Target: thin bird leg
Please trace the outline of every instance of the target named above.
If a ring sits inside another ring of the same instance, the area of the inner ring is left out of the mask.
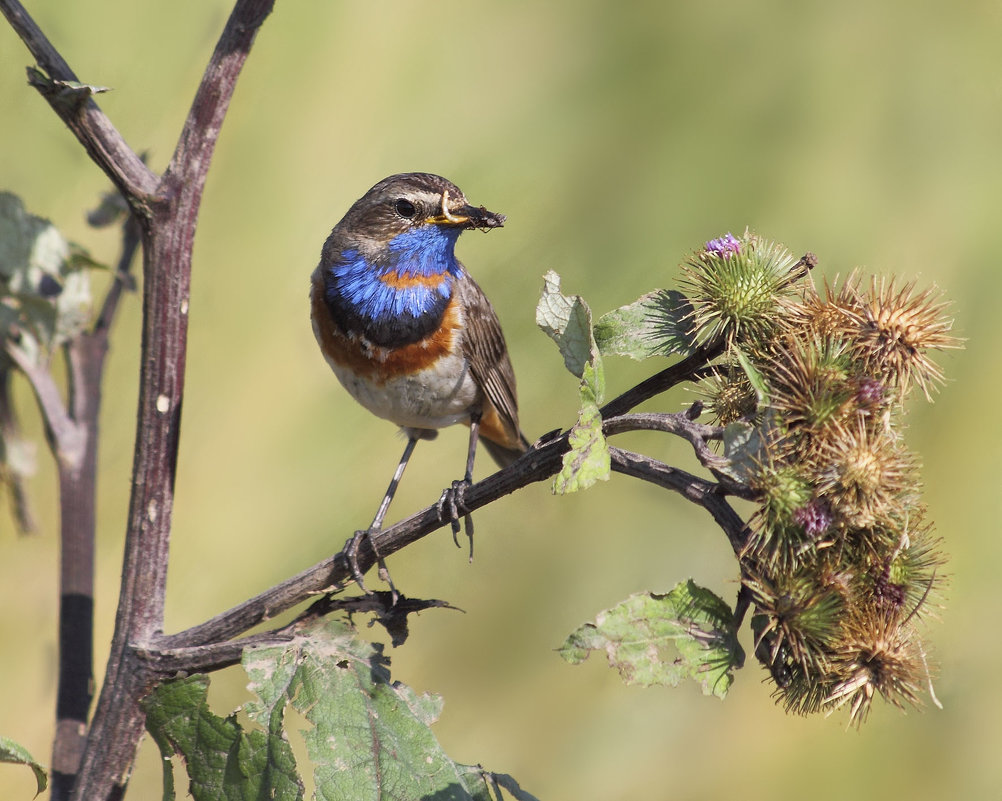
[[[479,434],[480,413],[475,413],[471,415],[469,444],[463,490],[472,484],[473,478],[473,470]],[[469,562],[473,562],[473,540],[474,528],[472,514],[466,512],[464,521],[466,533],[469,541]],[[458,501],[462,505],[462,492]]]
[[[480,413],[473,413],[470,420],[470,434],[465,474],[462,480],[453,481],[451,486],[444,491],[439,503],[440,515],[448,514],[451,522],[452,531],[455,544],[459,548],[458,535],[461,527],[459,518],[462,510],[465,506],[463,499],[466,488],[472,484],[476,448],[479,438]],[[474,528],[472,516],[469,512],[463,513],[465,529],[470,545],[470,562],[473,557],[473,538]]]
[[[398,593],[390,577],[388,569],[383,559],[376,548],[372,535],[380,530],[391,502],[410,458],[418,441],[418,437],[409,437],[402,456],[375,516],[368,529],[356,531],[348,544],[347,553],[349,564],[354,578],[359,587],[365,592],[369,592],[364,585],[361,572],[357,562],[359,545],[363,538],[368,536],[377,560],[378,569],[380,577],[390,586],[395,604]]]

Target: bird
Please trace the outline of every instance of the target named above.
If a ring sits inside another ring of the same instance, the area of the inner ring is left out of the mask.
[[[436,174],[414,172],[393,175],[378,182],[352,205],[326,238],[319,263],[311,276],[311,317],[314,334],[326,361],[347,392],[368,411],[399,426],[408,442],[370,527],[355,532],[346,547],[350,569],[360,588],[365,589],[357,562],[359,542],[380,530],[396,489],[418,441],[434,439],[440,429],[457,423],[470,426],[465,476],[443,492],[441,503],[449,509],[454,538],[458,535],[462,490],[471,483],[476,446],[481,441],[500,468],[511,464],[530,447],[519,425],[515,377],[502,329],[493,305],[454,253],[460,233],[471,228],[486,231],[503,226],[506,216],[471,205],[457,185]],[[465,512],[465,522],[472,555],[472,518]],[[382,559],[374,548],[382,577],[392,585]]]

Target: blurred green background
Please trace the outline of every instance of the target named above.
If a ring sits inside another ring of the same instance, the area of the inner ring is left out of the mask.
[[[553,268],[600,313],[674,280],[680,257],[709,238],[746,227],[818,255],[825,276],[861,266],[943,288],[968,347],[940,359],[951,380],[932,405],[915,402],[908,441],[924,458],[927,502],[951,557],[947,608],[927,632],[944,708],[903,713],[879,704],[862,732],[845,731],[846,717],[794,719],[774,705],[761,668],[751,660],[723,704],[697,690],[626,688],[599,658],[569,667],[553,651],[576,625],[635,590],[665,590],[689,575],[730,599],[737,590],[729,547],[704,513],[673,496],[619,477],[580,496],[555,498],[539,484],[478,513],[475,564],[442,531],[389,561],[396,581],[408,594],[446,599],[467,612],[430,611],[413,620],[411,641],[391,653],[396,679],[446,697],[437,735],[453,758],[511,773],[542,799],[686,799],[997,798],[1002,790],[1002,690],[999,683],[1000,435],[998,404],[1002,230],[1002,8],[997,2],[683,3],[522,2],[487,7],[428,3],[281,3],[262,31],[237,90],[208,181],[195,245],[189,358],[168,603],[168,630],[194,624],[328,555],[370,519],[403,444],[391,425],[371,417],[344,394],[318,353],[308,321],[307,288],[323,239],[351,202],[382,176],[406,170],[438,171],[458,183],[472,201],[510,216],[503,231],[463,237],[458,252],[499,308],[516,368],[525,430],[531,437],[572,423],[576,384],[532,319],[543,272]],[[115,88],[98,100],[129,142],[162,170],[230,4],[221,0],[162,3],[33,1],[28,8],[83,81]],[[15,536],[6,504],[0,511],[0,730],[48,762],[53,712],[57,554],[53,469],[43,445],[32,492],[42,531],[29,539]],[[28,53],[5,24],[0,27],[0,184],[108,263],[117,255],[117,234],[88,229],[82,216],[108,184],[44,102],[24,83]],[[99,514],[98,671],[111,633],[129,488],[138,368],[139,298],[129,296],[117,321],[105,387]],[[466,432],[458,428],[419,448],[390,515],[399,518],[430,502],[461,471]],[[159,798],[159,765],[146,742],[129,797]],[[693,465],[685,446],[653,435],[625,443],[682,466]],[[0,766],[0,798],[30,799],[34,790],[28,770]],[[662,365],[617,361],[606,368],[613,394]],[[234,677],[220,677],[214,694],[222,711],[245,698]],[[40,431],[30,394],[22,383],[17,397],[34,433]],[[673,409],[692,394],[676,393],[660,403]]]

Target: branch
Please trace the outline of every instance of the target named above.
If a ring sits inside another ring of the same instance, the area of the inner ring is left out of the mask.
[[[76,87],[79,82],[74,72],[45,36],[18,0],[0,0],[0,10],[17,33],[47,77],[29,69],[29,81],[45,98],[56,113],[73,132],[92,158],[102,169],[130,202],[141,207],[157,190],[158,178],[127,145],[122,137],[90,96],[91,91]]]
[[[680,436],[691,444],[699,461],[704,467],[718,469],[726,465],[729,460],[712,451],[707,444],[708,440],[721,439],[722,433],[719,428],[695,422],[688,411],[676,413],[640,413],[626,414],[603,421],[603,432],[609,436],[633,430],[648,430],[659,431]]]
[[[55,381],[47,365],[36,364],[25,352],[9,339],[6,344],[5,351],[29,381],[41,411],[50,446],[57,459],[72,464],[79,464],[83,457],[84,437],[79,425],[71,418]]]
[[[613,471],[633,476],[680,493],[684,497],[707,510],[726,535],[736,555],[742,556],[751,533],[742,519],[725,500],[719,484],[697,477],[646,456],[614,447],[610,447]]]
[[[230,639],[280,614],[318,594],[342,588],[352,580],[352,573],[342,551],[203,623],[178,633],[160,638],[150,645],[160,651],[213,645]],[[723,529],[736,552],[744,546],[748,532],[742,520],[726,502],[721,485],[668,466],[653,459],[616,448],[610,448],[613,470],[647,480],[674,491],[706,509]],[[535,446],[510,466],[467,488],[462,498],[464,510],[472,512],[526,486],[550,478],[561,469],[563,456],[569,449],[569,433],[565,433]],[[440,504],[436,503],[389,527],[362,541],[359,548],[358,564],[363,573],[376,562],[373,546],[384,558],[452,522]]]
[[[710,449],[706,442],[723,439],[723,428],[697,423],[694,418],[701,410],[701,405],[694,404],[688,411],[673,413],[639,413],[621,415],[603,422],[603,431],[608,436],[633,430],[655,430],[680,436],[691,444],[701,465],[711,471],[718,481],[718,491],[748,500],[756,500],[760,494],[723,472],[730,460]]]
[[[102,384],[109,334],[123,286],[139,245],[138,227],[130,214],[123,224],[122,249],[114,281],[108,289],[101,311],[91,330],[79,334],[64,346],[69,415],[80,433],[80,459],[71,464],[58,453],[60,501],[60,553],[59,661],[57,691],[57,727],[53,747],[52,801],[67,798],[72,790],[86,743],[87,723],[93,696],[93,629],[97,467]]]
[[[624,414],[641,403],[683,382],[692,380],[701,374],[704,368],[724,351],[725,343],[722,339],[716,342],[698,347],[693,353],[623,393],[601,408],[602,418],[607,419]]]
[[[344,586],[352,581],[352,573],[342,551],[203,623],[178,633],[160,638],[156,642],[156,648],[163,649],[206,645],[230,639],[320,593]],[[463,496],[463,508],[472,512],[524,487],[552,476],[560,469],[563,455],[569,448],[567,433],[535,446],[510,466],[467,488]],[[366,537],[360,544],[357,563],[363,573],[376,562],[373,544],[383,558],[445,526],[452,523],[441,504],[436,503],[375,534],[372,543]]]

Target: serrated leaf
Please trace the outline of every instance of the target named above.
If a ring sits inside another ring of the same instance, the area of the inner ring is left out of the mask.
[[[47,788],[47,771],[31,755],[23,746],[6,737],[0,736],[0,762],[26,765],[32,770],[36,783],[36,796]]]
[[[712,592],[688,580],[666,594],[649,592],[636,594],[598,615],[594,623],[586,623],[571,634],[559,650],[564,659],[572,663],[580,663],[594,650],[604,651],[610,663],[629,684],[677,686],[683,678],[691,678],[700,684],[704,693],[723,698],[733,681],[733,669],[741,667],[745,656],[738,642],[732,611],[726,603]]]
[[[688,355],[696,348],[692,319],[693,309],[687,298],[679,291],[662,289],[647,294],[635,301],[603,315],[594,325],[594,334],[597,345],[603,355],[618,355],[640,360],[653,356]]]
[[[536,311],[536,321],[538,326],[557,343],[568,370],[577,377],[582,377],[585,365],[594,359],[598,352],[592,332],[591,315],[590,309],[580,296],[566,296],[560,292],[560,276],[551,270],[544,275],[544,286]]]
[[[282,709],[277,708],[268,722],[268,731],[246,730],[237,722],[235,713],[224,718],[212,713],[207,704],[208,676],[198,675],[160,684],[144,701],[147,728],[160,749],[164,760],[164,801],[174,801],[174,780],[170,758],[178,754],[184,759],[189,779],[189,792],[196,801],[256,801],[265,797],[277,801],[300,801],[305,795],[290,746],[281,727]]]
[[[405,685],[391,681],[387,662],[380,645],[360,640],[349,625],[335,621],[323,621],[303,631],[289,643],[248,649],[242,661],[250,679],[249,687],[260,699],[246,706],[249,717],[263,724],[273,719],[275,709],[289,701],[313,726],[302,733],[314,769],[317,801],[348,801],[387,797],[399,801],[435,798],[477,801],[493,801],[490,790],[493,775],[476,766],[458,765],[443,752],[429,727],[440,715],[442,703],[437,696],[418,694]]]
[[[561,471],[555,476],[551,490],[556,494],[564,494],[586,489],[599,480],[608,480],[611,473],[611,459],[608,444],[602,428],[602,418],[599,408],[600,396],[596,394],[601,388],[602,379],[592,364],[585,364],[580,386],[581,402],[578,418],[569,435],[570,449],[563,456]],[[601,370],[601,361],[597,367]]]
[[[604,365],[593,335],[590,309],[580,296],[566,296],[560,292],[560,276],[551,270],[544,277],[544,287],[537,309],[536,322],[558,345],[568,370],[580,378],[580,401],[578,418],[569,435],[570,450],[564,455],[562,469],[555,478],[552,487],[553,493],[562,494],[587,488],[599,480],[608,480],[611,462],[607,443],[602,430],[602,421],[599,406],[604,398]]]

